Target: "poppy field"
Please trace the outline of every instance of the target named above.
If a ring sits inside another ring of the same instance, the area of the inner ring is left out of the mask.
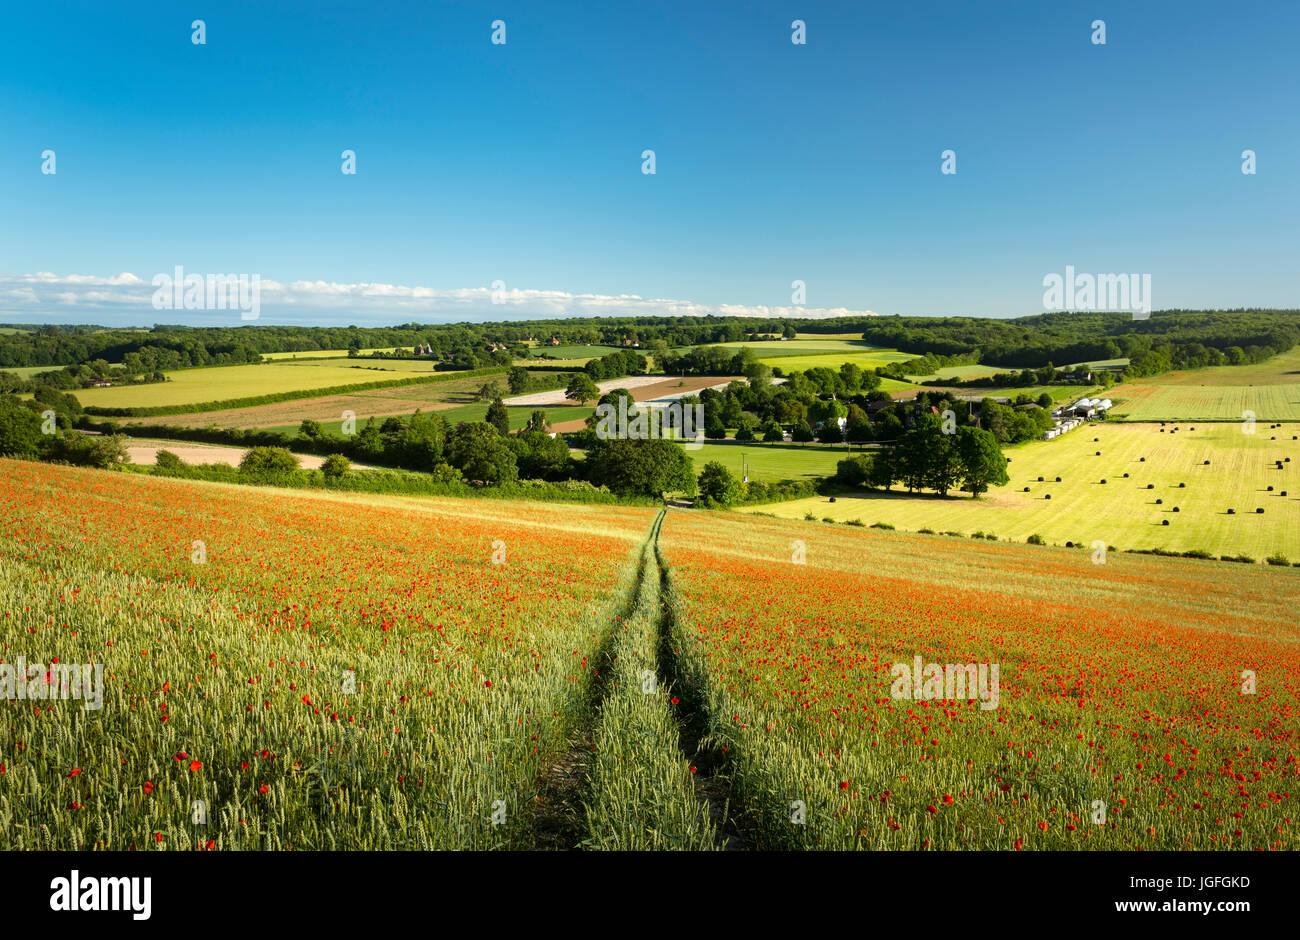
[[[683,701],[692,698],[732,784],[732,817],[753,842],[773,849],[1295,849],[1300,648],[1295,613],[1300,581],[1294,570],[1114,554],[1098,565],[1085,552],[844,529],[769,519],[671,514],[660,542],[675,597],[672,633]],[[996,708],[971,698],[896,698],[891,667],[918,657],[930,664],[998,664],[1000,677]]]
[[[0,667],[39,663],[20,698],[10,683],[0,702],[0,848],[153,850],[722,849],[1292,849],[1294,842],[1300,656],[1294,613],[1300,570],[1115,554],[1097,565],[1082,551],[836,527],[734,513],[269,490],[3,460],[0,464]],[[998,665],[996,699],[895,697],[893,665],[926,662]],[[102,666],[102,708],[57,695],[58,666]]]
[[[653,515],[647,510],[452,501],[347,501],[79,470],[0,460],[0,598],[6,663],[103,663],[103,708],[54,698],[0,701],[0,849],[481,849],[532,845],[537,779],[583,712],[589,670]]]

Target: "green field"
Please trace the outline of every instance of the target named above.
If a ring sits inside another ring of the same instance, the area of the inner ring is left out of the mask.
[[[1135,380],[1115,386],[1106,394],[1114,403],[1114,418],[1133,421],[1164,421],[1187,420],[1243,422],[1247,411],[1253,412],[1257,421],[1300,421],[1300,347],[1262,363],[1240,366],[1226,366],[1170,373],[1152,378]]]
[[[896,361],[905,361],[916,357],[910,354],[875,346],[859,340],[824,337],[813,338],[801,336],[793,340],[712,344],[731,349],[748,348],[765,364],[788,371],[795,369],[804,370],[816,367],[838,368],[842,363],[851,362],[864,369],[870,369]]]
[[[601,357],[628,347],[605,346],[595,345],[568,345],[554,346],[538,345],[531,348],[533,358],[544,356],[559,360],[584,360]],[[631,350],[645,356],[645,350],[634,348]]]
[[[1300,562],[1300,440],[1300,424],[1270,430],[1264,424],[1251,436],[1234,424],[1180,424],[1177,432],[1154,425],[1099,423],[1078,428],[1053,441],[1030,443],[1007,449],[1010,483],[979,499],[871,492],[838,497],[832,505],[825,496],[756,508],[783,517],[801,518],[808,513],[841,521],[884,522],[906,531],[992,532],[1002,539],[1023,542],[1033,533],[1052,543],[1105,541],[1111,547],[1210,551],[1217,555],[1245,553],[1261,560],[1277,551]],[[1292,457],[1279,471],[1272,461]]]
[[[0,367],[0,371],[13,373],[23,378],[29,378],[33,375],[45,372],[56,371],[65,367],[63,366],[26,366],[24,367]]]
[[[807,479],[833,475],[839,460],[845,459],[850,453],[844,446],[832,447],[816,444],[797,444],[706,442],[698,449],[686,451],[693,459],[697,475],[709,461],[717,461],[727,467],[739,480],[742,474],[742,466],[747,463],[750,479],[766,482]],[[861,453],[861,448],[853,447],[852,453]]]
[[[990,376],[1006,370],[991,366],[975,364],[961,366],[945,367],[930,375],[911,376],[916,382],[943,380],[962,381]]]
[[[391,381],[408,377],[423,370],[431,376],[435,374],[430,363],[395,361],[391,363],[375,363],[376,368],[360,368],[326,362],[281,362],[181,370],[167,373],[169,381],[163,383],[78,390],[75,394],[83,406],[127,408],[194,404],[371,382]]]
[[[284,352],[276,352],[262,353],[262,359],[272,361],[302,359],[319,359],[348,358],[348,349],[332,349],[330,350],[319,350]],[[391,352],[397,347],[389,347],[381,349],[362,349],[360,355],[364,356],[377,351]],[[405,347],[410,353],[411,347]]]

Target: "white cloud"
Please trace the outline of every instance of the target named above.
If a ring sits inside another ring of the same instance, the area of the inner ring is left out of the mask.
[[[508,288],[495,304],[491,287],[444,289],[370,282],[350,283],[299,280],[286,283],[264,278],[260,280],[260,321],[383,324],[410,321],[508,320],[555,317],[693,315],[818,318],[873,314],[868,310],[790,306],[711,305],[666,298],[646,298],[633,294],[606,295],[539,289]],[[155,322],[193,322],[197,325],[215,325],[239,320],[239,311],[156,310],[152,305],[153,275],[143,279],[129,272],[108,276],[42,273],[0,276],[0,317],[49,318],[67,322],[72,314],[76,322],[149,325]],[[217,275],[223,272],[188,272]]]

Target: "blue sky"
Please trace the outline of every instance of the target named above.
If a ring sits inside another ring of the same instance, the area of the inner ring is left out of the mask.
[[[792,279],[806,281],[808,309],[910,314],[1010,316],[1041,312],[1044,275],[1065,270],[1151,273],[1155,307],[1300,306],[1300,93],[1300,4],[1177,2],[745,2],[239,3],[8,3],[0,30],[0,320],[177,323],[183,316],[149,308],[149,281],[157,272],[248,273],[292,288],[263,305],[264,322],[392,322],[634,310],[733,311],[790,310]],[[496,279],[521,292],[508,310],[483,300]],[[941,151],[956,150],[957,174],[939,173]],[[1241,174],[1241,151],[1257,151],[1258,174]],[[792,20],[807,22],[807,45],[790,43]],[[357,152],[356,176],[340,173],[342,150]],[[656,150],[657,174],[641,174],[641,151]],[[506,21],[506,45],[490,44],[492,20]],[[205,20],[207,45],[192,44],[190,22]],[[1092,44],[1092,20],[1105,19],[1107,45]],[[56,151],[57,174],[41,174],[43,150]],[[147,287],[108,280],[127,271]],[[395,285],[396,291],[359,291],[359,284]]]

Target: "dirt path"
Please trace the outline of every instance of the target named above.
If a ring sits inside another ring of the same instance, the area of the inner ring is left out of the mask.
[[[188,464],[222,463],[237,467],[248,449],[239,447],[159,440],[130,439],[127,444],[127,451],[133,463],[148,466],[155,465],[158,450],[170,451]],[[325,458],[315,455],[295,454],[304,469],[319,469]],[[353,464],[361,469],[363,465]]]

